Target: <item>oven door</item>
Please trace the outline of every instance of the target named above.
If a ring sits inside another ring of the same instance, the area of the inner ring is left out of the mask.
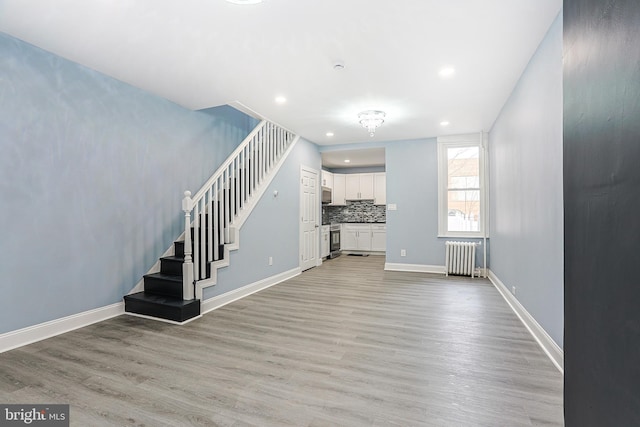
[[[340,251],[341,246],[340,241],[340,230],[331,230],[330,233],[330,249],[331,253]]]

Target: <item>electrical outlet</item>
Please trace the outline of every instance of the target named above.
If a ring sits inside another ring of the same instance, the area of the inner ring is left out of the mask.
[[[514,286],[512,286],[512,294],[515,295],[516,293],[516,287]]]
[[[271,255],[268,260],[269,264],[269,266],[273,265],[273,258]]]
[[[401,257],[405,257],[406,255],[406,251],[405,249],[401,249]]]

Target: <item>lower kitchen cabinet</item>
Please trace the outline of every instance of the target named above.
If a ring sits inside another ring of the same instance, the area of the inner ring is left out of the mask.
[[[371,234],[370,227],[367,223],[367,225],[357,225],[357,237],[356,250],[365,251],[371,251]]]
[[[326,225],[321,227],[321,258],[323,258],[329,256],[330,250],[330,226]]]
[[[358,233],[356,229],[353,225],[347,224],[343,224],[341,231],[341,250],[356,250],[357,246],[357,241]]]
[[[343,224],[342,228],[341,239],[342,245],[341,249],[348,251],[378,251],[382,252],[386,250],[386,225],[382,224],[350,224]]]
[[[371,225],[371,251],[379,251],[383,252],[386,251],[386,225],[382,224]]]

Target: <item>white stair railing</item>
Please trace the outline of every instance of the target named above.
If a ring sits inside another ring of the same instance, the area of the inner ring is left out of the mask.
[[[208,278],[213,262],[220,259],[220,245],[232,243],[235,234],[230,230],[252,203],[252,198],[258,195],[261,186],[295,139],[297,135],[271,122],[263,120],[236,149],[192,198],[190,191],[185,191],[182,206],[185,217],[183,280],[183,299],[193,299],[195,295],[194,283]]]

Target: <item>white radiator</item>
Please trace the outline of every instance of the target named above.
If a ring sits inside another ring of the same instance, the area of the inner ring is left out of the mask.
[[[446,246],[445,265],[446,275],[452,274],[457,275],[465,275],[474,277],[475,267],[475,261],[476,247],[479,243],[469,242],[447,241]]]

